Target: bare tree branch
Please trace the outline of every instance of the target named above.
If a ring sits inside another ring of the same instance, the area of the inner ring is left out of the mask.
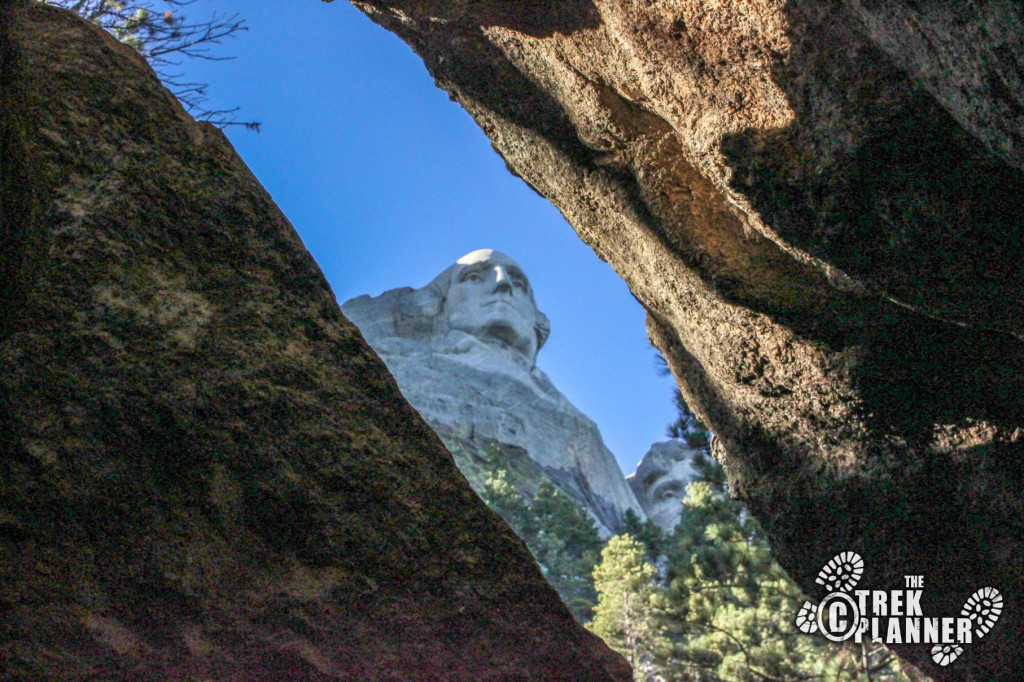
[[[258,132],[260,124],[254,121],[238,121],[234,115],[240,108],[216,109],[207,106],[207,84],[182,81],[180,73],[173,73],[172,68],[181,66],[181,62],[172,57],[221,61],[234,58],[217,55],[214,50],[222,41],[248,29],[238,15],[222,16],[214,12],[208,20],[191,22],[180,12],[181,8],[194,4],[195,0],[162,0],[158,5],[152,0],[40,0],[69,10],[109,31],[120,40],[134,48],[147,60],[164,83],[194,117],[220,126],[241,125]]]

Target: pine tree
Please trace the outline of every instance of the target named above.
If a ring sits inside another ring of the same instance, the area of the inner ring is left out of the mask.
[[[543,482],[533,497],[528,500],[510,481],[507,471],[503,467],[500,453],[493,448],[485,456],[486,477],[481,498],[507,521],[515,532],[527,545],[548,581],[554,587],[577,620],[582,623],[589,619],[597,600],[593,579],[593,571],[603,544],[593,520],[579,505],[548,482]]]
[[[646,557],[652,564],[657,565],[667,548],[668,536],[659,526],[649,519],[642,521],[632,509],[627,509],[624,516],[623,530],[625,534],[629,534],[644,546]]]
[[[547,578],[579,621],[582,622],[589,618],[597,599],[592,574],[603,545],[592,518],[578,505],[548,482],[540,485],[531,505],[538,531],[536,541],[532,549]]]
[[[674,401],[677,412],[677,418],[667,426],[667,434],[670,438],[684,440],[690,448],[695,448],[707,447],[709,440],[709,433],[706,427],[700,422],[689,408],[681,391],[677,388],[674,393]]]
[[[872,679],[904,680],[893,661],[877,651],[873,660],[854,645],[838,645],[797,631],[793,619],[804,599],[800,590],[771,556],[762,528],[741,503],[732,500],[704,480],[689,484],[682,518],[668,551],[667,586],[658,602],[659,637],[655,660],[667,679],[696,679],[729,682],[797,681],[817,677],[851,682]],[[711,470],[713,480],[720,476]],[[709,471],[718,465],[707,464]]]
[[[825,650],[813,652],[815,641],[799,633],[791,622],[800,605],[799,593],[772,560],[754,519],[743,513],[739,504],[713,492],[708,482],[694,482],[688,488],[685,510],[669,553],[665,606],[676,618],[666,629],[675,631],[670,644],[659,653],[664,668],[676,678],[699,677],[716,680],[798,679],[801,675],[818,674]]]
[[[803,680],[817,677],[836,681],[905,680],[893,658],[884,649],[836,644],[797,631],[793,619],[804,599],[799,589],[772,557],[763,530],[742,503],[729,499],[724,469],[709,456],[709,434],[689,409],[678,389],[675,395],[678,417],[669,427],[669,435],[701,449],[693,458],[697,478],[689,485],[680,524],[663,544],[666,554],[665,585],[654,597],[657,636],[652,639],[655,666],[666,680],[698,680],[738,682]]]
[[[528,546],[536,543],[538,528],[535,516],[523,496],[513,484],[509,481],[507,472],[503,469],[495,469],[487,473],[483,490],[481,497],[486,504],[506,521],[517,535],[526,542]]]
[[[653,598],[657,590],[655,583],[657,571],[645,558],[646,551],[643,545],[630,535],[624,534],[611,538],[601,554],[601,562],[593,571],[598,600],[593,619],[586,627],[605,640],[607,644],[625,656],[633,667],[635,680],[645,680],[643,671],[649,664],[655,632],[654,607]]]

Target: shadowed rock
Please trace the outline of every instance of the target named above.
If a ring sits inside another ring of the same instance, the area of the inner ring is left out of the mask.
[[[1018,679],[1024,669],[1024,359],[1024,173],[1024,9],[1008,0],[979,3],[871,3],[858,1],[719,2],[604,0],[555,6],[545,16],[518,16],[523,3],[362,0],[357,6],[416,49],[436,82],[471,114],[513,171],[557,206],[585,241],[622,276],[648,312],[649,335],[666,356],[689,404],[715,433],[732,489],[764,523],[779,561],[817,599],[817,570],[839,552],[856,550],[866,561],[862,589],[891,589],[909,574],[926,576],[922,608],[927,615],[954,617],[976,589],[996,587],[1008,600],[998,625],[949,666],[934,665],[929,646],[897,646],[898,654],[943,680]]]
[[[439,440],[402,397],[387,370],[341,313],[327,284],[290,225],[217,129],[191,120],[137,54],[88,22],[33,1],[5,3],[0,10],[3,271],[0,395],[0,679],[263,680],[628,680],[626,662],[575,623],[520,541],[476,497]]]

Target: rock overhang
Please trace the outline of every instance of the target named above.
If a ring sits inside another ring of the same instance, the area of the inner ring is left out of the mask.
[[[941,576],[926,597],[936,612],[953,613],[982,582],[1013,592],[1021,577],[1019,513],[1024,496],[1018,468],[1024,457],[1024,351],[1022,347],[1021,186],[1021,19],[1019,6],[997,1],[975,15],[943,5],[890,6],[855,2],[780,2],[646,5],[612,0],[547,6],[544,14],[507,3],[380,2],[355,4],[418,51],[435,80],[474,117],[513,172],[554,203],[601,258],[610,262],[647,310],[650,337],[665,354],[689,402],[719,437],[717,450],[733,485],[767,526],[780,561],[808,590],[823,563],[840,551],[857,549],[869,563],[868,579],[883,585],[915,571]],[[1013,626],[1008,623],[949,668],[928,670],[944,680],[989,676],[1012,680],[1021,666]],[[927,666],[927,650],[903,647],[899,655]],[[1024,605],[1014,596],[1007,613]]]

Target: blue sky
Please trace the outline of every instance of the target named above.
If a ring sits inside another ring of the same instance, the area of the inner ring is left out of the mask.
[[[673,419],[672,379],[658,375],[644,327],[645,314],[622,280],[580,240],[554,207],[509,173],[486,137],[461,108],[435,87],[420,59],[401,40],[372,23],[346,1],[295,0],[291,2],[210,0],[186,7],[188,17],[199,20],[213,11],[243,16],[250,30],[225,43],[219,53],[238,57],[226,62],[189,61],[181,69],[191,78],[209,83],[210,104],[219,107],[241,106],[240,119],[261,121],[260,135],[235,127],[225,130],[235,147],[296,228],[330,282],[339,303],[365,293],[374,295],[399,286],[421,287],[460,256],[479,248],[497,248],[518,260],[531,280],[539,306],[551,319],[552,333],[537,362],[566,396],[596,422],[624,472],[629,474],[652,442],[664,440],[665,425]]]

